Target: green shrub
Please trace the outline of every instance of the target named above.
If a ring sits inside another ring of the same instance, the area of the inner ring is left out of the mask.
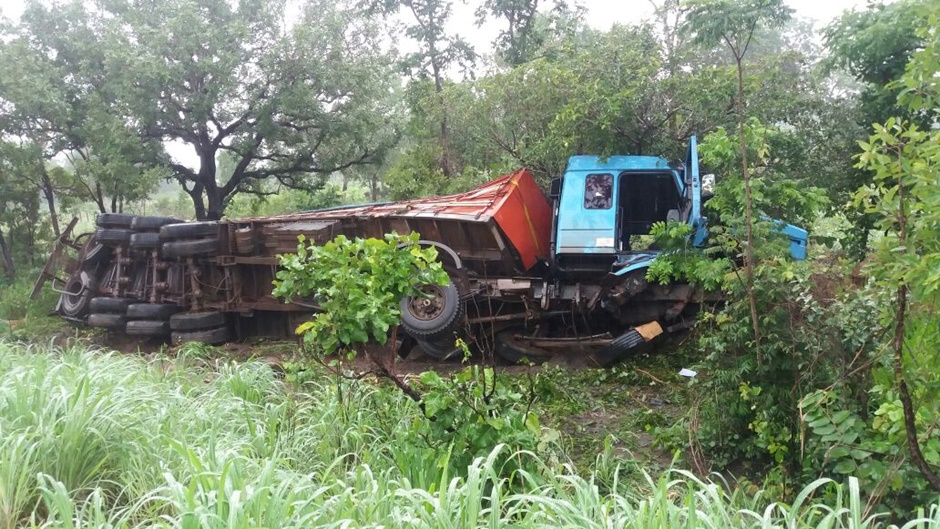
[[[0,279],[0,336],[5,336],[21,339],[26,339],[47,336],[64,327],[62,320],[48,316],[55,308],[59,295],[46,286],[36,300],[30,300],[29,296],[33,288],[33,282],[38,273],[21,273],[18,279],[12,283],[3,284]]]

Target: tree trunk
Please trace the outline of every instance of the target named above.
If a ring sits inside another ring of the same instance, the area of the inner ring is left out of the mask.
[[[754,264],[752,223],[752,200],[745,131],[743,75],[742,56],[736,56],[738,83],[738,99],[737,103],[740,145],[742,160],[742,172],[745,191],[746,250],[745,248],[747,290],[753,330],[756,344],[759,345],[761,338],[754,288]]]
[[[100,213],[107,213],[108,211],[105,205],[104,201],[104,197],[100,182],[95,182],[95,193],[94,198],[97,205]]]
[[[5,241],[2,230],[0,230],[0,258],[3,258],[0,262],[3,265],[6,277],[12,281],[15,277],[15,270],[11,252]]]
[[[221,219],[224,209],[224,202],[221,191],[217,186],[206,187],[207,207],[206,212],[205,212],[207,220],[217,220]]]
[[[55,201],[54,189],[51,181],[44,167],[41,172],[42,189],[44,197],[46,200],[55,237],[57,238],[61,235]]]
[[[920,448],[916,428],[916,415],[904,374],[903,363],[903,355],[908,287],[906,283],[902,283],[897,289],[896,300],[895,329],[893,343],[893,365],[895,377],[898,383],[900,398],[904,415],[905,431],[908,444],[913,460],[925,478],[936,490],[940,491],[940,477],[931,469]],[[899,155],[898,166],[898,193],[899,207],[898,211],[899,235],[899,242],[902,247],[907,245],[907,216],[905,208],[905,192],[902,180],[903,176],[903,165]]]
[[[432,67],[435,85],[435,90],[441,114],[440,129],[439,133],[442,152],[441,153],[440,166],[443,174],[447,177],[453,176],[453,171],[450,156],[448,125],[446,111],[442,94],[443,90],[443,82],[439,67],[436,60],[432,59]],[[432,54],[434,52],[432,47]]]
[[[188,192],[193,202],[195,216],[197,221],[202,221],[207,220],[207,214],[205,204],[203,200],[203,187],[200,185],[194,185],[194,189]]]

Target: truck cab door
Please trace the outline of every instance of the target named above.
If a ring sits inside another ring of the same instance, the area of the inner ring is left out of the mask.
[[[595,171],[570,171],[566,173],[564,184],[562,188],[557,216],[557,253],[570,255],[587,254],[615,254],[616,223],[618,207],[616,203],[617,191],[617,180],[614,173],[604,170]]]
[[[683,174],[685,197],[689,202],[689,208],[688,221],[693,227],[692,241],[694,246],[699,246],[703,245],[707,236],[706,218],[702,216],[702,185],[697,144],[697,136],[693,134],[690,138],[685,161]]]

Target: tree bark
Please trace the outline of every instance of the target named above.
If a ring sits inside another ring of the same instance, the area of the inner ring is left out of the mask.
[[[43,166],[41,173],[42,190],[45,200],[46,200],[55,237],[57,238],[61,235],[55,201],[55,195],[53,186],[48,174],[48,173]]]
[[[747,290],[751,319],[756,344],[759,345],[761,338],[754,288],[754,266],[752,216],[752,200],[745,131],[744,97],[742,56],[736,54],[736,59],[738,83],[738,94],[737,103],[740,145],[742,160],[742,172],[745,190],[746,247],[745,249]]]
[[[439,135],[442,150],[440,164],[442,172],[446,178],[453,176],[453,171],[450,156],[448,125],[447,115],[442,93],[443,91],[443,81],[439,65],[434,57],[431,61],[435,86],[435,90],[441,114],[440,128]],[[430,53],[435,54],[436,52],[432,45]]]
[[[2,257],[2,261],[0,261],[3,265],[6,277],[12,281],[15,277],[15,270],[14,263],[12,259],[12,255],[5,241],[2,230],[0,230],[0,257]]]
[[[100,213],[107,213],[108,211],[105,205],[104,201],[104,197],[100,182],[95,182],[95,191],[94,198],[97,205]]]

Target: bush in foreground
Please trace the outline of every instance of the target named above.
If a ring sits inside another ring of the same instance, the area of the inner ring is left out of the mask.
[[[509,481],[498,468],[505,446],[463,468],[448,468],[446,454],[432,459],[408,433],[418,408],[399,393],[365,385],[352,390],[341,406],[332,397],[336,389],[313,382],[297,394],[277,380],[266,364],[229,365],[215,371],[181,362],[147,361],[76,347],[63,349],[0,343],[0,528],[28,525],[36,527],[251,527],[377,526],[394,527],[545,527],[802,526],[857,527],[877,520],[863,512],[855,480],[846,488],[822,479],[806,488],[793,505],[783,505],[678,471],[638,484],[613,483],[610,494],[602,493],[593,476],[582,477],[541,463],[532,453],[517,456],[533,459],[532,471],[521,471]],[[922,520],[905,527],[940,527],[940,513],[934,505]],[[829,505],[812,498],[826,487]]]

